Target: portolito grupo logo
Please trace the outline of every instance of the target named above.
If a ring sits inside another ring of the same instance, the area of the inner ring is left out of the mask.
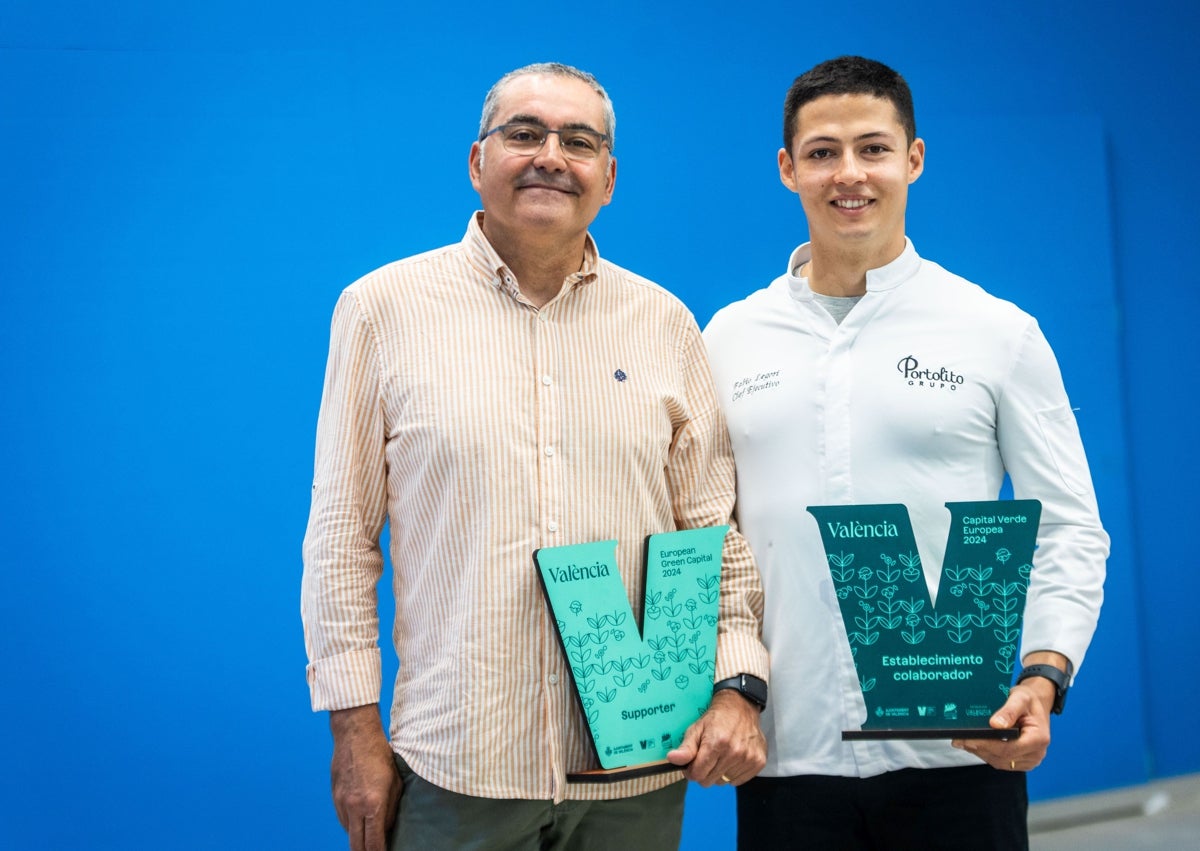
[[[935,369],[927,367],[923,368],[916,357],[912,355],[908,355],[898,360],[897,369],[909,386],[931,389],[947,389],[955,391],[964,384],[964,377],[943,366]]]

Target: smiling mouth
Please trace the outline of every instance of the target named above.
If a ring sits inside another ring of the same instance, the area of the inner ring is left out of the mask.
[[[859,209],[867,206],[872,203],[872,199],[843,199],[841,200],[836,200],[832,202],[834,206],[843,209]]]
[[[553,191],[566,194],[575,194],[574,190],[570,187],[541,182],[531,182],[519,185],[517,189],[540,189]]]

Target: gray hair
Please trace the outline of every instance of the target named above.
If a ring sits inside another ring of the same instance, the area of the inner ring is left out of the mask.
[[[478,139],[482,141],[496,116],[499,98],[505,86],[516,77],[535,74],[567,77],[583,81],[600,96],[603,102],[605,126],[604,131],[609,138],[608,144],[611,153],[615,144],[615,112],[611,99],[603,87],[593,75],[572,66],[555,62],[544,62],[531,64],[508,72],[495,83],[486,95],[483,106]]]

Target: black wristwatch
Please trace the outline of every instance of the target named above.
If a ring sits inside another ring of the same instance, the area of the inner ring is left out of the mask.
[[[728,689],[737,691],[743,697],[753,704],[761,711],[766,707],[768,692],[768,687],[766,682],[755,676],[744,673],[715,683],[713,689],[714,695],[719,691]]]
[[[1056,666],[1047,664],[1036,664],[1025,666],[1016,679],[1018,684],[1028,678],[1033,677],[1040,677],[1050,680],[1055,686],[1056,695],[1052,708],[1054,715],[1062,713],[1070,683],[1070,666],[1068,662],[1068,671],[1064,672]]]

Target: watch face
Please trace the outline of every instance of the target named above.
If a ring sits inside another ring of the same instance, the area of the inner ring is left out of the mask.
[[[741,691],[744,695],[761,708],[765,708],[767,697],[767,689],[766,684],[757,678],[746,675],[742,675]]]
[[[759,678],[751,675],[742,674],[714,684],[714,692],[726,689],[736,691],[745,699],[754,704],[761,710],[765,708],[767,697],[767,684]]]

